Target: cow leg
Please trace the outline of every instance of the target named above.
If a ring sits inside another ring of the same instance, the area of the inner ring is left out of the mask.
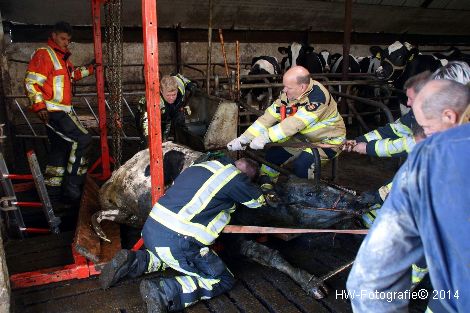
[[[268,266],[276,269],[286,274],[287,275],[300,285],[303,290],[316,299],[321,299],[327,296],[327,289],[323,282],[319,280],[315,276],[310,274],[306,271],[293,266],[282,257],[279,251],[271,249],[261,244],[250,240],[251,241],[242,241],[240,248],[240,253],[252,260],[265,266]]]
[[[117,210],[101,210],[93,214],[91,218],[91,223],[94,230],[97,235],[103,240],[107,242],[112,242],[106,235],[101,227],[100,223],[104,220],[108,220],[119,223],[126,223],[130,215],[130,214],[125,213],[121,210],[115,209]]]

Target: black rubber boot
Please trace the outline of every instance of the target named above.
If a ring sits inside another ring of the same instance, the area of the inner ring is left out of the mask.
[[[113,285],[126,276],[127,276],[137,261],[136,257],[136,253],[133,251],[123,249],[116,254],[111,261],[104,266],[99,277],[100,283],[103,289],[106,289]]]
[[[169,303],[163,290],[163,283],[164,283],[162,279],[151,280],[143,279],[140,285],[140,292],[143,300],[146,304],[147,312],[150,313],[164,313],[169,312],[168,307],[169,309]]]

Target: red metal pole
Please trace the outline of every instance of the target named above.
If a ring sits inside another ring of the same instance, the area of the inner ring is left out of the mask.
[[[103,0],[92,0],[92,16],[94,40],[94,49],[95,61],[98,65],[95,72],[96,80],[97,95],[99,115],[100,138],[101,150],[101,156],[102,176],[99,178],[106,179],[110,177],[110,161],[108,144],[107,139],[106,113],[105,98],[104,83],[103,62],[102,47],[101,24],[100,7]]]
[[[12,202],[12,204],[17,206],[24,207],[37,207],[39,208],[43,206],[41,202],[25,202],[19,201],[21,202]]]
[[[158,47],[157,24],[157,0],[142,0],[142,19],[144,52],[144,70],[146,85],[146,98],[148,118],[149,134],[150,169],[151,175],[151,184],[152,204],[156,203],[164,191],[163,169],[161,139],[161,127],[160,123],[161,119],[159,106],[160,106],[159,66],[158,61]]]
[[[33,178],[31,174],[3,174],[4,179],[5,178],[8,178],[14,180],[32,180]]]

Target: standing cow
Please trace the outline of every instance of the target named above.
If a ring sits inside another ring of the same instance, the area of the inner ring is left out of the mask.
[[[459,48],[454,47],[450,47],[446,52],[438,53],[434,53],[433,55],[439,59],[446,59],[449,61],[461,61],[465,62],[470,65],[470,54],[466,54],[462,53]]]
[[[395,88],[402,90],[407,79],[426,70],[433,72],[447,61],[440,60],[431,55],[424,55],[420,54],[418,48],[414,47],[406,42],[396,41],[386,49],[376,48],[381,55],[381,64],[376,71],[376,74],[379,79],[391,81]],[[407,112],[405,104],[406,100],[403,96],[399,99],[402,112],[402,114]]]
[[[322,63],[325,73],[342,73],[343,61],[343,55],[339,53],[332,54],[327,50],[322,50],[320,53],[320,59]],[[359,64],[357,60],[353,55],[349,54],[349,64],[348,73],[360,73],[360,68]]]
[[[316,73],[323,73],[323,67],[322,63],[318,54],[314,52],[314,48],[306,44],[302,44],[295,42],[287,47],[279,47],[278,50],[281,54],[285,55],[281,62],[281,67],[283,71],[285,71],[294,66],[299,65],[305,67],[311,74]]]
[[[252,59],[250,71],[249,71],[248,75],[281,75],[281,69],[277,58],[270,56],[259,56]],[[246,98],[246,100],[249,105],[253,105],[255,100],[259,105],[260,109],[264,109],[271,104],[273,93],[272,88],[254,88],[252,89],[244,89],[241,96],[242,98]],[[245,81],[250,84],[267,83],[271,83],[275,81],[275,78],[261,78],[257,79],[250,79]]]

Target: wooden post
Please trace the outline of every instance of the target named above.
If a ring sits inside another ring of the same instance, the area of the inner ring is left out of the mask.
[[[182,74],[182,70],[181,51],[181,23],[178,23],[176,30],[176,41],[175,45],[176,55],[176,72]]]
[[[346,80],[347,78],[349,66],[350,41],[351,37],[352,19],[352,0],[346,0],[345,3],[344,31],[343,48],[343,59],[342,76],[342,80]],[[341,111],[346,113],[346,105],[347,107],[346,100],[343,96],[341,103]]]
[[[207,58],[206,79],[206,89],[208,96],[210,93],[210,72],[211,60],[212,40],[212,0],[209,0],[209,12],[208,33],[208,39]]]
[[[240,96],[240,47],[238,39],[236,42],[236,53],[237,71],[237,92],[236,99],[239,100]]]

